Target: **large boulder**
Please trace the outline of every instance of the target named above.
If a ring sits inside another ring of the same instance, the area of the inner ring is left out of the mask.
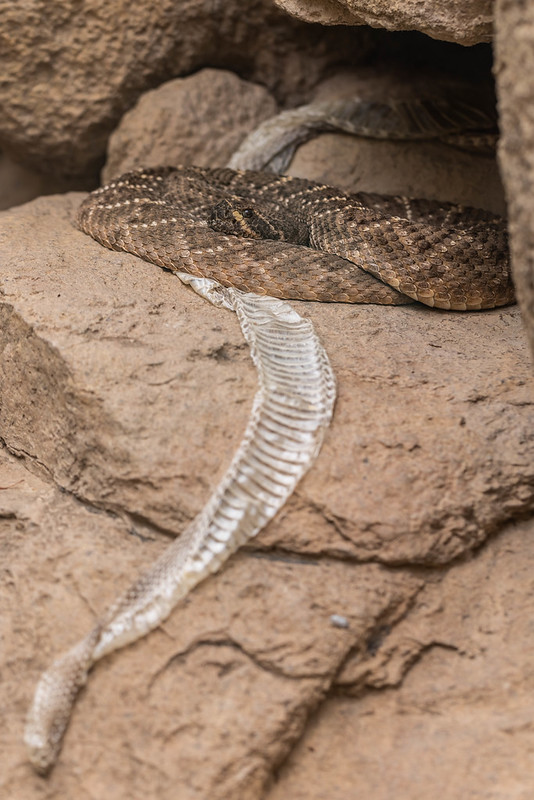
[[[534,505],[532,451],[532,382],[517,308],[466,315],[414,307],[394,308],[298,303],[299,310],[312,319],[329,354],[338,383],[337,410],[320,457],[283,510],[248,548],[186,599],[158,632],[98,665],[78,705],[59,763],[46,784],[50,797],[76,796],[81,784],[95,795],[111,784],[116,798],[166,797],[256,800],[306,730],[321,701],[342,686],[351,693],[396,684],[438,635],[428,610],[440,603],[434,584],[513,521],[532,513]],[[40,670],[91,627],[97,617],[201,507],[230,460],[243,431],[256,380],[236,319],[227,311],[209,306],[171,275],[128,254],[107,251],[71,225],[81,195],[42,198],[2,215],[1,437],[18,461],[2,454],[0,528],[7,572],[0,591],[7,650],[2,685],[4,709],[2,791],[9,797],[39,798],[43,787],[26,764],[21,739],[23,718]],[[397,625],[413,607],[424,617],[417,636]],[[447,615],[450,648],[462,647],[463,638],[453,637],[454,615]],[[482,660],[490,683],[497,678],[489,661]],[[441,597],[449,605],[454,594],[448,589]],[[427,584],[428,600],[415,601]],[[484,748],[470,754],[480,764]]]
[[[0,419],[3,440],[13,452],[27,455],[62,487],[98,506],[125,511],[175,535],[201,506],[206,493],[239,441],[254,383],[254,374],[235,318],[208,306],[181,286],[174,276],[132,256],[107,250],[71,226],[79,198],[76,194],[42,199],[3,214],[2,232],[3,398]],[[531,408],[521,404],[528,395],[528,365],[518,309],[512,308],[477,314],[442,313],[419,308],[308,304],[302,307],[318,328],[340,381],[336,420],[316,467],[266,533],[268,541],[315,553],[324,549],[313,532],[328,537],[327,550],[397,562],[408,558],[440,564],[478,545],[507,518],[530,507],[532,467],[529,456]],[[314,524],[298,522],[303,502],[305,517]],[[499,362],[500,382],[494,383],[495,362]],[[361,494],[348,487],[365,485]],[[481,358],[489,348],[492,358]]]
[[[532,2],[519,5],[513,1],[499,0],[496,6],[496,73],[502,136],[499,150],[500,164],[508,202],[512,265],[518,296],[534,356],[534,124],[533,120],[534,92],[531,77],[534,66],[534,6]]]
[[[414,599],[410,610],[390,634],[386,629],[375,641],[376,653],[353,663],[339,675],[337,689],[321,707],[277,777],[265,800],[345,800],[355,798],[427,800],[440,795],[445,800],[474,800],[478,798],[527,798],[532,794],[531,668],[534,656],[531,622],[534,607],[531,576],[534,569],[533,521],[510,526],[476,557],[432,578]],[[406,675],[406,664],[414,665]]]
[[[24,717],[41,670],[59,653],[87,631],[97,616],[166,545],[165,536],[153,530],[148,537],[135,536],[126,515],[104,513],[62,492],[0,451],[0,543],[4,557],[0,596],[2,611],[2,677],[0,692],[3,721],[0,735],[3,757],[0,784],[1,797],[37,800],[45,794],[54,800],[86,794],[105,797],[110,786],[114,800],[168,799],[257,800],[277,765],[283,761],[300,736],[352,647],[364,647],[378,625],[391,624],[405,613],[422,580],[406,572],[390,572],[375,564],[355,564],[335,558],[293,558],[289,554],[242,552],[219,575],[200,586],[153,635],[100,664],[80,699],[57,766],[46,782],[32,773],[21,741]],[[345,617],[346,625],[336,624],[336,615]]]
[[[262,122],[276,113],[277,105],[273,95],[264,87],[241,79],[234,73],[224,70],[204,69],[186,78],[166,82],[154,90],[144,93],[134,107],[126,113],[109,139],[107,160],[101,178],[106,182],[130,169],[168,164],[194,164],[200,166],[224,166],[244,138]]]
[[[382,0],[275,0],[276,4],[297,18],[312,23],[320,23],[324,25],[366,25],[385,28],[389,30],[418,30],[434,38],[466,45],[492,41],[493,0],[454,0],[445,4],[439,0]]]
[[[52,0],[42,7],[31,4],[6,4],[0,22],[0,108],[0,148],[28,167],[56,175],[92,177],[104,158],[107,139],[125,111],[133,105],[142,92],[174,77],[185,76],[207,65],[232,68],[242,76],[275,90],[278,101],[289,103],[300,102],[323,74],[326,67],[340,61],[360,61],[368,51],[369,34],[365,31],[334,30],[295,21],[274,6],[271,0],[251,0],[244,5],[238,0],[216,4],[208,0],[183,0],[164,4],[133,0],[127,4],[105,0],[89,0],[81,5]]]

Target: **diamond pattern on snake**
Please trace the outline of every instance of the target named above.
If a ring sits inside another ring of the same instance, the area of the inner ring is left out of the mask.
[[[106,247],[127,251],[165,268],[214,279],[225,286],[281,298],[331,302],[403,304],[414,300],[441,309],[474,310],[501,306],[514,301],[510,270],[506,227],[502,218],[487,211],[441,202],[361,193],[351,194],[298,178],[280,177],[267,173],[191,167],[164,167],[129,173],[90,195],[80,208],[78,226]]]

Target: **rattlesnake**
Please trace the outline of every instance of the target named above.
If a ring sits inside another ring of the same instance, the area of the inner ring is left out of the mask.
[[[488,211],[433,201],[365,194],[346,194],[337,189],[296,178],[280,177],[265,173],[191,167],[165,167],[129,173],[90,195],[80,208],[78,226],[107,247],[130,252],[163,267],[217,280],[221,285],[280,298],[343,302],[404,303],[411,299],[444,309],[469,310],[500,306],[513,301],[505,221]],[[242,209],[271,229],[271,241],[261,240],[243,215]],[[224,203],[231,208],[223,221],[216,211]]]
[[[310,325],[279,298],[348,302],[406,303],[413,299],[445,309],[480,309],[506,304],[513,300],[504,223],[499,217],[484,211],[430,201],[347,193],[295,178],[277,177],[264,173],[216,169],[164,167],[133,172],[92,193],[81,205],[77,220],[79,228],[110,248],[128,251],[175,272],[214,303],[236,310],[259,372],[260,385],[244,440],[226,474],[201,513],[144,576],[108,611],[89,634],[42,675],[28,719],[25,738],[33,765],[43,773],[55,762],[76,694],[95,660],[152,630],[168,615],[178,600],[272,518],[316,456],[332,413],[335,394],[334,381],[327,357]],[[256,238],[262,233],[275,238],[269,241]]]

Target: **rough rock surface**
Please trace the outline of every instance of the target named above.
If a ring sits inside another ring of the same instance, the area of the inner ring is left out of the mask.
[[[143,95],[133,109],[126,113],[110,138],[108,146],[108,157],[102,175],[103,183],[138,166],[148,167],[166,164],[194,164],[200,166],[224,166],[244,138],[263,121],[276,113],[277,103],[266,88],[240,79],[233,73],[221,70],[205,69],[189,77],[170,81]]]
[[[341,134],[326,133],[300,146],[288,170],[288,174],[338,186],[349,191],[375,191],[385,194],[399,194],[410,197],[421,197],[459,203],[470,206],[481,207],[502,215],[507,215],[499,172],[494,160],[483,155],[477,156],[432,142],[399,142],[393,146],[390,142],[352,137]],[[429,189],[429,178],[435,175],[435,181]]]
[[[199,509],[212,482],[235,447],[244,425],[255,379],[237,323],[228,312],[212,309],[181,286],[175,277],[132,256],[108,251],[72,227],[71,220],[80,195],[47,197],[2,215],[3,356],[1,366],[5,388],[0,418],[3,439],[10,448],[44,467],[59,485],[93,503],[124,510],[174,533]],[[478,314],[445,314],[426,309],[314,304],[299,304],[317,325],[340,381],[336,420],[317,465],[269,529],[269,545],[286,543],[304,552],[327,552],[392,561],[444,562],[479,544],[507,518],[529,510],[533,502],[531,382],[517,308]],[[362,494],[347,490],[347,483],[367,487]],[[372,353],[374,361],[362,367],[361,360]],[[303,508],[309,524],[297,521]],[[480,358],[489,346],[493,358]],[[495,382],[495,362],[499,362],[499,381]],[[201,385],[213,387],[203,396]]]
[[[380,618],[392,622],[402,614],[422,581],[408,574],[392,574],[377,565],[353,565],[330,559],[299,560],[273,554],[260,559],[248,552],[237,556],[223,573],[201,586],[154,635],[101,664],[78,703],[60,762],[45,784],[29,768],[21,742],[23,719],[39,673],[53,657],[94,624],[95,617],[165,545],[164,537],[154,534],[143,541],[120,519],[81,504],[26,470],[3,451],[0,455],[0,547],[2,551],[2,682],[0,693],[3,721],[0,738],[3,756],[0,795],[7,798],[40,798],[45,785],[48,798],[104,796],[110,784],[116,799],[156,797],[165,800],[203,798],[259,798],[262,784],[300,735],[308,717],[331,685],[334,675],[354,644],[366,641]],[[329,617],[340,610],[350,619],[350,628],[335,627]]]
[[[298,103],[323,74],[327,65],[361,60],[368,51],[369,34],[364,30],[333,30],[298,22],[274,7],[272,0],[248,0],[245,7],[239,0],[221,3],[210,0],[184,0],[150,4],[140,0],[123,3],[110,3],[106,0],[90,0],[82,4],[57,0],[47,3],[3,3],[0,27],[0,146],[20,163],[43,172],[67,175],[92,175],[103,160],[107,139],[123,114],[144,91],[174,77],[186,75],[206,66],[228,67],[272,89],[280,101]]]
[[[531,78],[534,67],[534,5],[530,3],[517,4],[511,0],[499,0],[496,5],[496,74],[501,125],[500,162],[508,202],[512,263],[524,320],[529,332],[531,347],[534,356],[534,198],[532,188],[534,184],[534,124],[532,120],[532,109],[534,105],[534,88]]]
[[[45,175],[37,171],[27,169],[8,158],[4,153],[0,153],[0,211],[32,200],[38,196],[70,191],[84,190],[88,189],[87,183],[75,179],[71,180],[57,176]]]
[[[358,699],[334,696],[323,705],[282,770],[267,800],[351,800],[355,798],[427,800],[438,796],[444,800],[530,800],[534,791],[532,707],[534,646],[531,623],[534,612],[534,530],[532,521],[511,526],[476,557],[430,579],[415,599],[411,610],[389,635],[386,631],[373,660],[359,665]],[[395,667],[395,652],[399,663],[417,661],[399,688],[397,684],[404,670]],[[361,689],[372,672],[371,685],[384,691],[363,693]],[[383,671],[376,685],[377,663],[383,663]]]
[[[409,613],[423,587],[438,580],[449,562],[480,547],[509,520],[532,513],[534,503],[532,382],[517,307],[466,316],[414,307],[388,308],[298,303],[313,320],[330,355],[340,388],[336,415],[320,457],[291,500],[260,537],[183,602],[159,631],[98,665],[76,709],[59,764],[45,784],[48,798],[76,796],[82,784],[88,795],[100,795],[112,784],[116,798],[200,798],[257,800],[304,730],[323,698],[345,686],[352,691],[396,684],[419,654],[429,649],[428,608],[437,598],[415,606],[426,634],[393,627]],[[61,651],[89,629],[98,614],[166,544],[165,530],[176,535],[203,503],[228,462],[242,432],[256,381],[234,315],[207,305],[170,274],[126,254],[110,252],[72,228],[70,221],[80,195],[46,198],[2,214],[2,439],[32,470],[2,455],[0,530],[4,579],[0,583],[5,660],[2,666],[2,751],[9,754],[0,785],[7,797],[41,798],[44,783],[28,769],[21,743],[23,718],[39,672]],[[490,663],[481,659],[489,684],[496,678]],[[336,614],[346,619],[347,628],[332,624]],[[323,784],[330,798],[332,772]]]
[[[456,0],[446,3],[435,0],[356,0],[275,0],[276,5],[301,20],[326,25],[369,25],[375,27],[383,27],[389,30],[418,30],[436,39],[442,39],[466,45],[492,41],[493,0]]]
[[[30,770],[21,742],[24,717],[41,669],[90,629],[98,616],[202,506],[227,465],[242,435],[255,388],[255,375],[236,320],[230,312],[211,307],[166,272],[126,254],[107,251],[71,226],[81,194],[44,198],[0,216],[0,437],[19,458],[0,450],[0,619],[1,797],[34,800],[109,796],[131,800],[257,800],[261,797],[342,800],[363,794],[424,800],[439,793],[445,800],[529,798],[532,794],[530,709],[531,684],[532,548],[534,405],[527,344],[517,307],[463,315],[422,308],[295,304],[313,320],[331,359],[340,391],[334,419],[318,461],[268,528],[215,575],[198,587],[154,634],[98,664],[76,708],[57,768],[43,781]],[[145,114],[154,114],[154,93],[147,98]],[[471,192],[471,173],[464,166],[465,192]],[[438,181],[428,165],[426,190]],[[483,205],[484,183],[479,181],[476,204]]]

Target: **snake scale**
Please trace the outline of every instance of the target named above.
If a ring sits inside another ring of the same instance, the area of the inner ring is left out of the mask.
[[[513,302],[505,224],[499,217],[485,211],[438,202],[364,194],[346,194],[334,188],[267,173],[218,169],[164,167],[131,172],[89,195],[79,208],[77,227],[108,248],[127,251],[174,272],[213,303],[236,311],[259,374],[259,388],[245,436],[226,474],[201,513],[143,576],[103,615],[90,633],[42,674],[28,718],[25,739],[33,766],[45,773],[56,760],[76,696],[96,660],[156,628],[185,594],[271,519],[315,459],[332,414],[336,387],[328,359],[309,322],[301,318],[282,298],[336,302],[400,304],[416,300],[430,306],[458,310],[491,308]]]

